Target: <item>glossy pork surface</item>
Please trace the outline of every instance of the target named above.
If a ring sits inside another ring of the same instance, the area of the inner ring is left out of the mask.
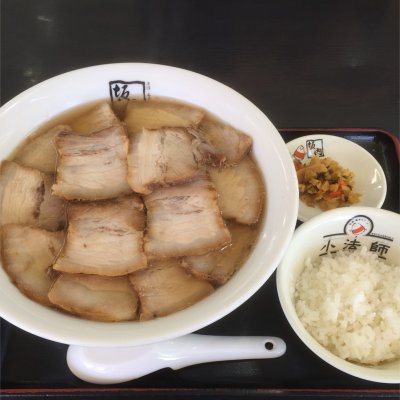
[[[35,137],[18,151],[14,159],[20,165],[37,169],[48,174],[54,174],[56,170],[57,158],[57,153],[53,141],[56,136],[63,132],[71,132],[72,128],[68,125],[62,124],[64,125],[58,125],[52,128],[43,134]]]
[[[213,168],[209,169],[209,173],[219,195],[218,202],[222,215],[226,219],[232,219],[240,223],[252,225],[257,222],[261,214],[265,198],[264,185],[262,179],[254,162],[247,155],[240,163],[234,166],[225,168]]]
[[[252,250],[252,246],[258,235],[258,231],[250,226],[240,224],[229,221],[227,226],[231,235],[231,244],[217,251],[210,252],[203,255],[186,257],[182,258],[181,263],[190,273],[199,278],[207,280],[215,286],[220,286],[227,282],[240,267],[247,258]]]
[[[56,176],[56,181],[52,188],[54,194],[69,200],[99,200],[110,199],[132,193],[127,181],[127,164],[126,155],[129,142],[122,126],[115,126],[87,136],[83,136],[65,132],[58,135],[55,140],[58,157]]]
[[[120,125],[120,121],[116,116],[110,105],[106,102],[102,102],[87,112],[75,119],[71,123],[71,127],[74,133],[82,135],[88,135],[111,127]]]
[[[198,127],[191,127],[189,130],[193,135],[208,146],[209,150],[212,149],[211,153],[215,156],[210,160],[214,166],[231,165],[237,164],[239,162],[248,154],[252,146],[252,138],[230,126],[204,117]]]
[[[167,315],[186,308],[212,293],[215,289],[207,282],[196,278],[181,267],[178,260],[174,259],[155,262],[147,268],[129,275],[129,278],[139,296],[140,302],[140,320],[147,320]]]
[[[1,165],[0,178],[0,225],[11,223],[24,224],[31,226],[36,226],[51,230],[57,230],[65,226],[65,205],[63,200],[52,195],[50,187],[53,180],[52,176],[43,173],[37,169],[21,166],[14,162],[8,161],[4,161]]]
[[[217,201],[217,192],[206,174],[187,184],[160,189],[143,198],[147,209],[147,231],[145,237],[145,251],[150,259],[155,259],[205,254],[210,251],[217,250],[230,243],[230,234],[221,216]]]
[[[124,275],[146,266],[147,262],[143,249],[144,209],[141,199],[136,196],[128,196],[120,199],[101,202],[81,203],[70,203],[67,210],[69,223],[67,233],[66,243],[54,267],[58,271],[109,276],[115,276]]]
[[[51,268],[63,245],[65,235],[63,231],[54,232],[50,232],[43,229],[16,224],[9,224],[1,227],[1,256],[3,266],[10,277],[19,289],[23,293],[33,300],[45,305],[50,305],[47,295],[56,275],[52,272]]]
[[[204,117],[204,112],[201,110],[193,108],[187,105],[171,102],[167,102],[152,100],[153,101],[143,102],[132,101],[128,103],[126,111],[125,121],[129,134],[135,134],[141,132],[143,128],[150,129],[158,129],[166,127],[172,128],[181,127],[186,127],[198,124]]]
[[[122,277],[110,277],[76,274],[69,274],[63,273],[57,278],[50,291],[48,296],[51,303],[71,313],[87,319],[110,322],[132,320],[137,319],[138,302],[138,298],[126,276]]]
[[[185,128],[163,128],[154,130],[144,129],[130,138],[130,143],[128,155],[128,181],[133,191],[144,194],[150,194],[155,188],[177,184],[187,181],[194,177],[198,173],[199,169],[198,163],[193,153],[193,136],[189,134]]]

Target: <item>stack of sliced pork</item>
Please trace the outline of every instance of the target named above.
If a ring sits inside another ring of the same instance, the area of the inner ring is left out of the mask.
[[[103,103],[73,121],[70,126],[60,125],[29,141],[16,155],[13,161],[2,161],[0,177],[1,254],[3,266],[15,285],[30,298],[47,306],[52,306],[85,318],[104,321],[147,320],[184,309],[212,293],[216,287],[226,282],[244,260],[249,241],[243,237],[260,218],[264,201],[264,186],[258,169],[248,154],[253,144],[250,137],[208,117],[200,110],[175,103],[151,101],[147,102],[129,102],[124,120],[120,121],[107,103]]]

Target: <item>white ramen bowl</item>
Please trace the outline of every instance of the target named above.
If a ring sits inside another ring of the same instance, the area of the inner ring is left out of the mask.
[[[9,279],[4,270],[0,267],[0,316],[17,326],[31,333],[53,341],[84,346],[126,346],[146,344],[180,336],[197,330],[221,318],[242,304],[259,289],[275,270],[282,258],[294,231],[298,208],[297,182],[294,168],[286,147],[278,132],[265,115],[253,104],[235,91],[216,81],[196,73],[172,67],[150,64],[128,63],[95,66],[70,72],[45,81],[20,94],[0,109],[0,159],[6,158],[26,136],[46,122],[59,114],[76,106],[100,99],[117,100],[114,96],[128,93],[131,98],[151,100],[153,96],[169,97],[204,108],[235,127],[251,135],[253,139],[253,153],[263,173],[267,190],[265,217],[258,242],[248,260],[231,280],[207,298],[184,310],[171,315],[144,322],[126,322],[108,323],[85,320],[56,311],[33,302],[19,292]],[[118,83],[120,90],[114,90]]]
[[[359,202],[350,207],[356,207],[360,206],[380,208],[385,200],[387,189],[386,178],[381,166],[371,154],[359,145],[349,140],[331,135],[315,134],[297,138],[286,144],[293,159],[305,165],[310,161],[313,156],[324,158],[330,157],[336,161],[344,168],[348,169],[354,173],[354,190],[362,195]],[[320,208],[307,206],[304,202],[300,200],[298,219],[303,222],[323,212]]]
[[[335,355],[324,347],[307,331],[296,312],[294,301],[295,285],[298,278],[304,267],[306,258],[310,257],[312,262],[336,250],[344,250],[349,246],[366,246],[369,251],[377,252],[382,261],[390,265],[399,265],[400,255],[400,215],[390,211],[368,207],[349,207],[331,210],[311,219],[300,226],[295,233],[285,256],[277,270],[277,286],[280,303],[287,319],[294,331],[307,347],[323,360],[334,367],[346,373],[356,377],[371,381],[386,383],[400,383],[400,360],[389,362],[376,366],[367,366],[347,361]]]

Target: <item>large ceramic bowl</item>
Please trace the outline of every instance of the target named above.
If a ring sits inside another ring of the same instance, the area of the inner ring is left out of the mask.
[[[369,207],[348,207],[325,212],[311,219],[300,226],[296,231],[285,256],[277,270],[277,286],[280,303],[287,318],[293,329],[306,346],[324,361],[347,374],[367,380],[386,383],[400,383],[400,359],[373,366],[359,364],[342,359],[320,344],[309,332],[303,324],[296,311],[295,298],[295,286],[299,276],[303,270],[308,256],[313,263],[339,250],[352,251],[360,246],[365,246],[368,251],[376,254],[381,261],[390,265],[399,265],[400,255],[400,215],[390,211]],[[399,308],[398,304],[399,294],[396,288],[392,293],[384,293],[395,302],[397,298],[397,314]],[[355,281],[353,286],[357,291],[357,298],[362,299],[363,292]],[[329,288],[331,281],[323,287]],[[375,346],[374,342],[365,345]],[[343,294],[336,294],[336,299]],[[338,318],[342,320],[341,313]]]
[[[254,294],[272,274],[281,260],[292,236],[295,226],[298,208],[298,195],[295,171],[286,147],[278,132],[267,118],[255,105],[233,90],[220,83],[199,74],[176,68],[151,64],[112,64],[91,67],[67,73],[38,84],[14,98],[0,109],[0,159],[4,159],[29,134],[48,120],[63,112],[81,104],[100,99],[119,100],[114,96],[127,95],[139,99],[151,100],[155,96],[162,96],[184,101],[205,108],[223,120],[252,136],[254,143],[253,153],[263,172],[267,191],[265,218],[259,240],[249,259],[230,281],[207,298],[187,309],[168,316],[145,322],[104,323],[85,320],[66,315],[35,303],[22,295],[10,281],[4,270],[0,267],[0,315],[13,324],[38,336],[62,343],[92,346],[123,346],[144,344],[176,337],[199,329],[221,318],[236,308]]]

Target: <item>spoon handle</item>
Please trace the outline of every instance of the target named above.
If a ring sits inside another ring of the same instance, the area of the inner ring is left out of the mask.
[[[104,348],[86,347],[70,345],[67,354],[67,363],[72,373],[81,379],[91,383],[104,384],[110,384],[119,383],[135,379],[163,368],[169,367],[173,369],[179,369],[190,365],[217,361],[247,359],[263,359],[280,357],[286,350],[285,342],[281,339],[275,337],[217,336],[190,334],[178,338],[152,344],[121,348]]]
[[[160,343],[157,350],[159,359],[169,361],[169,366],[174,369],[178,369],[190,365],[209,362],[233,360],[246,359],[263,359],[279,357],[285,353],[286,349],[285,343],[282,339],[275,337],[249,336],[216,336],[208,335],[191,334]],[[168,346],[163,346],[168,342]]]

